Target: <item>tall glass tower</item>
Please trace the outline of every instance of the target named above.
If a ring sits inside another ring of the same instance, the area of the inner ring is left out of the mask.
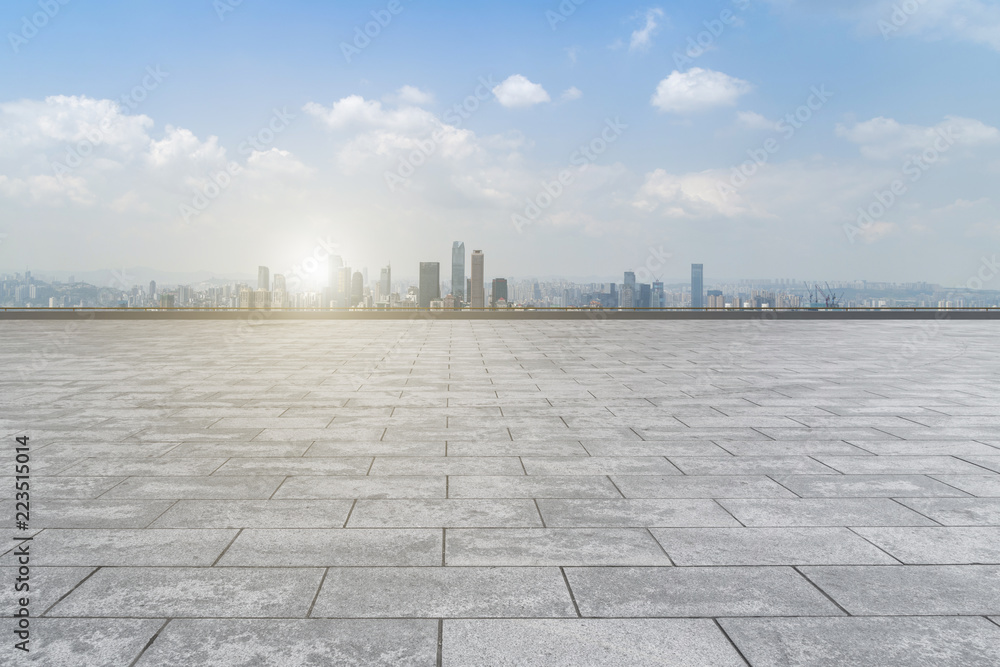
[[[703,264],[692,264],[691,290],[692,298],[692,308],[705,308],[704,295],[703,272]]]
[[[453,296],[455,296],[460,308],[460,303],[466,300],[465,289],[466,284],[465,275],[465,247],[464,242],[453,242],[452,253],[451,292]]]

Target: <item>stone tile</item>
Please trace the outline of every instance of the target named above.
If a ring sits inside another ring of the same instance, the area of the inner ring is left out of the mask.
[[[963,616],[997,615],[1000,611],[1000,565],[941,565],[937,566],[852,566],[802,567],[801,571],[852,615],[871,616],[909,615],[914,616],[956,615]]]
[[[802,475],[774,476],[775,480],[802,497],[824,498],[931,497],[963,497],[967,494],[934,479],[923,475],[853,475]]]
[[[898,501],[903,504],[946,526],[1000,526],[1000,498],[909,498]]]
[[[991,471],[1000,472],[1000,456],[971,456],[963,455],[961,458],[966,461],[982,467]]]
[[[733,456],[728,458],[718,457],[671,457],[671,461],[686,475],[737,475],[741,476],[756,475],[809,474],[838,474],[836,471],[812,458],[804,456],[783,456],[779,457],[757,456]]]
[[[620,498],[621,494],[607,476],[537,476],[453,476],[448,479],[448,497],[455,498]]]
[[[373,462],[373,458],[367,457],[323,458],[284,457],[280,458],[231,458],[214,472],[213,476],[283,475],[366,475]]]
[[[30,588],[28,592],[31,612],[37,618],[47,609],[94,571],[94,567],[36,567],[32,565],[27,583]],[[14,586],[26,582],[16,582],[18,575],[18,566],[2,566],[0,570],[0,574],[9,594],[5,596],[0,616],[12,616],[16,610],[16,601],[20,596]]]
[[[767,566],[790,565],[840,565],[855,564],[862,565],[897,564],[896,560],[846,528],[782,528],[655,528],[650,530],[677,566]]]
[[[270,497],[285,478],[280,476],[232,477],[131,477],[104,495],[103,498],[114,499],[130,498],[144,499],[266,499]]]
[[[274,499],[347,499],[438,498],[446,498],[447,481],[445,476],[431,476],[385,476],[381,477],[355,476],[332,477],[310,476],[288,477],[274,494]]]
[[[893,501],[885,498],[847,499],[800,499],[794,500],[772,499],[724,499],[717,501],[744,524],[751,527],[776,526],[922,526],[935,525],[932,521]]]
[[[911,474],[937,475],[948,474],[975,474],[983,472],[983,468],[951,456],[884,456],[862,457],[841,457],[819,456],[816,458],[834,469],[845,474],[896,474],[900,475]]]
[[[926,618],[820,618],[720,619],[721,625],[745,657],[756,667],[825,667],[829,665],[846,665],[892,667],[988,667],[1000,663],[1000,628],[981,618],[930,617]]]
[[[602,500],[580,499],[539,499],[537,503],[547,527],[620,527],[685,526],[740,526],[738,522],[715,501],[706,499],[624,499]]]
[[[872,454],[864,450],[840,440],[833,441],[770,441],[726,442],[719,446],[725,451],[736,456],[763,456],[774,457],[797,456],[830,455],[853,456]]]
[[[559,568],[516,567],[512,568],[399,568],[332,568],[328,573],[314,607],[312,617],[362,618],[407,617],[489,617],[532,617],[576,617],[576,612]]]
[[[47,477],[31,475],[30,488],[31,498],[38,500],[72,500],[77,499],[81,500],[97,498],[110,489],[124,481],[125,477]],[[4,485],[0,492],[0,497],[13,498],[16,492],[13,482],[13,478],[7,477],[10,483]]]
[[[729,452],[708,440],[681,442],[610,442],[583,440],[582,444],[590,455],[596,457],[622,456],[633,457],[700,456],[730,456]]]
[[[264,567],[430,566],[441,565],[443,531],[430,529],[334,529],[330,530],[270,529],[248,529],[243,531],[226,552],[217,565],[229,567],[251,566]]]
[[[669,476],[665,477],[645,476],[616,476],[610,478],[627,498],[795,498],[794,494],[766,476]]]
[[[538,566],[603,565],[651,565],[670,566],[670,560],[646,529],[550,529],[448,529],[445,547],[445,564],[452,566]]]
[[[927,456],[940,455],[957,456],[994,455],[999,454],[998,450],[978,442],[955,440],[950,441],[892,440],[883,441],[852,441],[852,444],[864,450],[880,456],[904,455],[915,456]]]
[[[881,528],[858,528],[854,531],[906,564],[1000,564],[1000,527],[942,527],[920,528]]]
[[[208,566],[215,561],[236,534],[235,530],[72,529],[48,529],[37,535],[32,543],[32,565],[47,566]],[[9,553],[0,559],[0,564],[13,566],[13,555]]]
[[[554,476],[583,475],[680,475],[679,471],[663,457],[636,457],[611,456],[607,457],[521,457],[528,475],[550,475]]]
[[[442,656],[444,667],[493,667],[499,665],[517,665],[523,667],[603,667],[607,666],[636,667],[744,667],[744,662],[712,621],[701,619],[597,619],[528,620],[505,619],[501,620],[444,620]]]
[[[95,459],[85,459],[60,473],[61,476],[91,476],[100,477],[109,475],[119,477],[144,476],[190,476],[209,475],[225,462],[226,458],[195,458],[191,459],[179,458],[116,458],[111,460]]]
[[[474,457],[511,456],[589,456],[588,451],[577,441],[514,442],[507,441],[487,442],[455,442],[448,440],[447,455],[451,457],[469,456]]]
[[[719,567],[700,568],[586,567],[566,569],[566,575],[582,616],[602,617],[781,616],[836,616],[842,613],[807,581],[791,568]]]
[[[31,503],[31,528],[144,528],[170,507],[173,501],[109,500],[36,500]],[[0,509],[0,514],[3,518],[3,526],[13,525],[14,517],[14,505],[10,504]]]
[[[193,667],[246,667],[250,665],[292,665],[304,667],[325,667],[333,665],[370,665],[374,667],[423,667],[435,664],[437,649],[437,620],[280,620],[222,619],[199,620],[180,619],[171,621],[135,667],[151,667],[163,665],[183,665]]]
[[[966,493],[979,497],[996,497],[1000,498],[1000,475],[934,475],[934,478],[943,482]]]
[[[92,667],[96,665],[130,665],[140,654],[148,642],[164,624],[164,620],[118,619],[104,619],[36,618],[31,621],[32,635],[30,646],[30,659],[24,660],[23,664],[66,667]],[[11,665],[22,664],[15,658]],[[5,646],[3,651],[13,651],[11,647]]]
[[[237,568],[126,567],[101,569],[51,610],[50,615],[66,617],[201,618],[304,618],[320,585],[323,569]]]
[[[353,504],[351,500],[279,500],[180,500],[152,524],[154,528],[342,528]]]
[[[436,457],[444,457],[446,445],[444,440],[438,442],[383,442],[375,441],[327,442],[316,441],[303,455],[308,458],[369,456],[374,457],[417,457],[421,456]]]
[[[368,475],[374,476],[391,475],[407,476],[418,475],[524,475],[524,470],[518,457],[461,457],[439,458],[401,457],[377,457]]]
[[[301,457],[310,447],[313,441],[309,440],[304,442],[237,442],[215,443],[182,443],[166,454],[164,458],[181,457],[200,457],[221,458],[240,457],[244,458],[255,457]]]
[[[425,500],[406,499],[402,500],[358,500],[348,523],[348,528],[433,527],[541,527],[542,523],[534,502],[526,499],[514,500],[471,500],[467,499]]]

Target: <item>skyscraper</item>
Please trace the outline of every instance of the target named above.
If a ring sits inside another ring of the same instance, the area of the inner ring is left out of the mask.
[[[430,307],[431,301],[435,301],[440,300],[440,264],[437,262],[421,262],[419,276],[419,289],[418,302],[419,308],[426,309]]]
[[[151,280],[149,284],[149,298],[153,300],[156,296],[157,288],[155,280]]]
[[[380,289],[380,296],[383,301],[388,301],[391,290],[391,264],[381,269],[380,281],[379,285]]]
[[[362,302],[364,293],[364,277],[362,272],[354,272],[352,279],[351,290],[350,307],[354,307]]]
[[[352,278],[352,272],[351,267],[344,267],[338,270],[335,296],[334,299],[338,308],[345,308],[349,306]]]
[[[451,292],[456,298],[459,303],[465,300],[465,247],[464,242],[457,242],[453,242],[452,253]]]
[[[484,286],[484,253],[480,250],[474,250],[472,257],[472,268],[471,285],[470,304],[473,309],[481,309],[485,307]]]
[[[691,292],[692,296],[692,308],[704,308],[703,264],[692,264]]]
[[[270,290],[270,276],[268,267],[264,266],[259,266],[258,271],[258,289]]]
[[[274,283],[273,287],[275,291],[282,291],[286,290],[286,285],[285,276],[281,274],[275,274],[273,277]]]
[[[499,300],[502,299],[506,302],[508,299],[508,284],[506,279],[501,278],[497,278],[492,281],[491,302],[491,307],[496,307]]]

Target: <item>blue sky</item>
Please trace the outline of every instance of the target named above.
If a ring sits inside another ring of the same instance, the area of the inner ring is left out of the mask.
[[[488,275],[617,276],[663,251],[672,255],[663,277],[682,277],[691,262],[705,262],[707,278],[763,277],[932,281],[963,285],[1000,241],[995,185],[1000,170],[1000,115],[995,84],[1000,58],[1000,5],[982,0],[911,0],[901,15],[890,1],[756,0],[730,2],[612,3],[596,0],[475,4],[416,0],[341,3],[208,0],[104,2],[11,0],[0,8],[0,183],[0,268],[84,270],[128,266],[248,273],[259,263],[281,271],[311,255],[319,238],[333,238],[350,264],[374,268],[390,261],[401,275],[415,274],[417,261],[447,261],[452,239],[486,251]],[[348,61],[343,52],[374,12],[392,19]],[[448,110],[479,92],[466,119]],[[778,121],[797,110],[809,117],[792,128]],[[930,160],[917,173],[908,161],[926,152]],[[593,142],[603,149],[581,159],[577,149]],[[685,53],[699,35],[707,49]],[[73,151],[87,152],[70,166]]]

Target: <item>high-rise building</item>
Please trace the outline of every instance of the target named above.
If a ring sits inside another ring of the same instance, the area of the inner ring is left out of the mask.
[[[451,292],[459,303],[465,300],[465,247],[464,242],[454,241],[452,249]]]
[[[482,309],[485,307],[484,284],[484,253],[480,250],[474,250],[472,254],[472,266],[470,304],[473,309]]]
[[[501,278],[497,278],[492,281],[491,300],[490,306],[495,308],[499,300],[502,299],[506,302],[508,299],[508,283],[506,279]]]
[[[635,273],[631,271],[624,272],[624,286],[632,288],[633,292],[635,291],[636,281]]]
[[[381,269],[379,288],[380,296],[381,300],[388,301],[389,295],[391,292],[391,264]]]
[[[704,298],[703,264],[692,264],[691,291],[691,308],[704,308],[705,303]]]
[[[151,280],[149,284],[149,296],[150,300],[155,299],[157,286],[155,280]],[[72,279],[70,282],[73,283]]]
[[[722,291],[716,290],[709,290],[707,293],[707,307],[710,309],[721,309],[725,308],[725,299]]]
[[[286,285],[285,276],[281,274],[276,274],[272,277],[274,282],[273,287],[274,291],[279,291],[277,290],[286,291]]]
[[[638,285],[638,294],[637,307],[642,308],[651,308],[652,294],[651,285],[643,283]]]
[[[260,266],[258,269],[258,289],[271,290],[269,270],[267,266]]]
[[[351,285],[350,307],[355,307],[362,302],[364,294],[364,277],[362,272],[354,272]]]
[[[441,299],[440,290],[440,264],[437,262],[420,262],[418,303],[420,308],[425,309],[430,308],[431,301],[438,301]]]
[[[335,294],[334,299],[337,308],[344,308],[349,307],[349,303],[353,273],[350,267],[344,267],[338,270]]]

